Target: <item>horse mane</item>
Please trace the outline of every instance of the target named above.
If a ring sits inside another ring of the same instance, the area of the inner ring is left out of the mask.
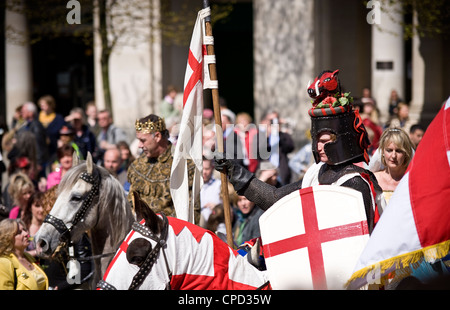
[[[105,168],[95,165],[94,164],[94,169],[98,169],[100,174],[101,181],[98,200],[94,200],[93,203],[100,203],[99,210],[100,212],[99,217],[104,218],[102,217],[108,218],[112,228],[110,232],[111,244],[113,247],[117,246],[128,232],[132,221],[127,220],[134,215],[132,215],[132,211],[123,188],[119,181],[108,172]],[[62,192],[73,187],[79,179],[80,174],[87,170],[87,166],[85,162],[73,167],[65,174],[60,183],[58,189],[58,195]]]

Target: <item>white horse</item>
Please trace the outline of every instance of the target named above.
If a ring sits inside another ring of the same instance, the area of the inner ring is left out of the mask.
[[[270,288],[265,272],[260,271],[248,262],[247,258],[240,255],[212,232],[190,223],[179,219],[157,215],[134,193],[134,201],[136,213],[138,218],[144,217],[140,222],[135,222],[132,229],[121,245],[98,286],[99,289],[139,289],[144,290],[163,289],[190,290],[195,289],[228,290]]]
[[[93,259],[95,263],[95,273],[91,281],[94,286],[101,278],[113,255],[129,230],[135,219],[125,193],[119,181],[115,178],[105,169],[94,164],[93,163],[91,154],[88,154],[86,162],[79,164],[76,155],[74,165],[64,176],[58,188],[58,197],[51,211],[40,228],[35,237],[37,249],[42,257],[50,257],[60,244],[69,245],[73,242],[78,242],[85,231],[90,231]]]

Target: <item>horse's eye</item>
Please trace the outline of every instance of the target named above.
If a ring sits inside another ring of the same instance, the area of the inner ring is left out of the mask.
[[[127,259],[130,264],[133,264],[139,266],[144,262],[144,261],[150,251],[151,253],[152,247],[151,243],[147,240],[143,238],[137,238],[130,243],[127,249],[126,256]]]
[[[129,263],[131,264],[135,264],[133,265],[139,266],[144,262],[145,258],[146,257],[134,256],[130,259]]]
[[[71,203],[72,202],[76,202],[76,203],[81,201],[82,200],[82,196],[77,194],[73,194],[70,198]]]
[[[332,81],[331,80],[331,78],[327,78],[323,81],[326,82]]]

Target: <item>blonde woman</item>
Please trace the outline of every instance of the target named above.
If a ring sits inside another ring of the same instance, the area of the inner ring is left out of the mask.
[[[382,188],[384,197],[387,204],[398,184],[405,173],[410,162],[413,156],[413,145],[407,133],[403,130],[399,128],[391,128],[384,131],[380,139],[380,146],[378,150],[381,156],[381,162],[385,168],[374,173],[381,188]]]
[[[20,172],[11,176],[10,183],[8,188],[8,192],[14,203],[14,206],[11,210],[9,214],[9,218],[22,218],[29,199],[30,199],[31,195],[35,192],[35,188],[33,183],[29,177],[25,174]]]
[[[5,219],[0,222],[0,290],[48,290],[48,279],[45,273],[35,262],[34,258],[25,251],[30,242],[28,232],[23,221],[16,219]]]

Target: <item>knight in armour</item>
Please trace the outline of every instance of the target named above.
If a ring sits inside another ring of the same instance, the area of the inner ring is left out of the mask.
[[[367,150],[370,143],[367,132],[357,111],[353,109],[351,93],[342,93],[338,76],[339,70],[333,71],[322,71],[308,88],[308,94],[312,99],[312,108],[308,111],[311,121],[312,150],[315,162],[308,170],[303,179],[277,188],[261,181],[251,173],[232,159],[224,158],[223,154],[215,154],[216,170],[226,172],[230,181],[239,195],[244,195],[265,211],[283,197],[299,189],[317,185],[336,185],[352,188],[362,193],[370,234],[382,212],[384,202],[381,195],[382,191],[373,173],[355,164],[362,162],[368,163],[369,159]]]

